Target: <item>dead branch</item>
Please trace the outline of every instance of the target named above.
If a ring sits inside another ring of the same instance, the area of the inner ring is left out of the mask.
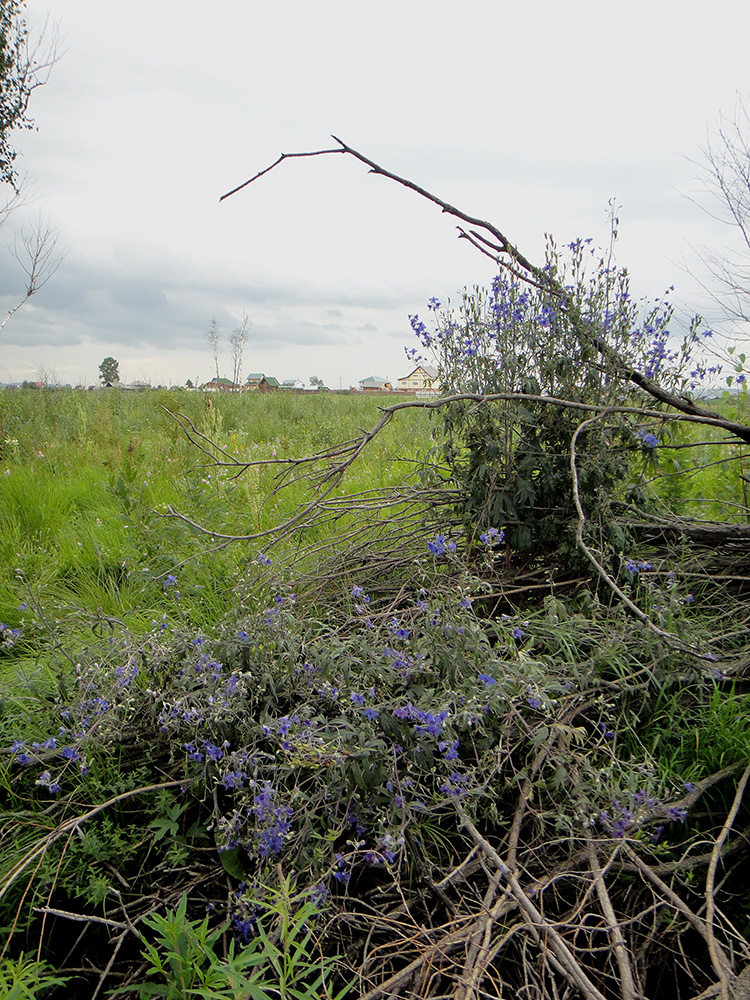
[[[686,398],[667,391],[645,375],[632,367],[600,338],[592,334],[564,286],[553,276],[527,259],[507,237],[491,222],[469,215],[413,182],[388,170],[336,137],[331,136],[338,144],[337,148],[287,154],[283,153],[271,164],[243,183],[221,196],[220,201],[238,192],[273,169],[286,159],[334,154],[348,154],[367,166],[371,173],[383,176],[405,187],[438,206],[443,213],[450,215],[476,230],[483,230],[487,237],[474,231],[471,236],[459,228],[460,237],[465,238],[484,253],[488,252],[483,246],[496,250],[496,254],[489,253],[500,267],[515,266],[517,276],[554,295],[566,310],[575,330],[583,343],[590,343],[602,357],[619,369],[623,378],[633,383],[653,398],[684,414],[720,420],[719,414],[699,406]],[[750,442],[750,426],[737,423],[731,431],[741,440]]]
[[[715,897],[715,879],[716,871],[721,855],[721,848],[729,833],[739,810],[747,783],[750,778],[750,764],[748,764],[739,781],[730,811],[719,835],[716,840],[707,872],[705,893],[706,903],[706,922],[707,941],[709,952],[714,969],[722,985],[722,1000],[727,1000],[729,987],[729,976],[720,959],[715,939],[714,926],[714,918],[716,906]]]
[[[51,279],[65,258],[67,252],[57,252],[58,232],[40,214],[29,230],[21,230],[20,235],[14,239],[11,249],[12,256],[17,260],[26,277],[25,293],[18,303],[10,309],[0,324],[0,332],[16,312]]]

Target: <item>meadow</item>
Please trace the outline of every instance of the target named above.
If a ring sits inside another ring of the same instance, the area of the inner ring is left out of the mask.
[[[164,515],[168,505],[217,533],[260,534],[284,522],[315,494],[316,485],[305,478],[279,490],[277,477],[287,471],[284,460],[315,454],[358,435],[377,421],[383,401],[362,395],[312,394],[205,394],[182,391],[124,392],[26,389],[0,393],[0,621],[16,629],[30,616],[18,607],[41,608],[71,629],[77,617],[125,620],[135,632],[164,615],[201,626],[223,619],[234,600],[232,584],[259,552],[285,548],[273,537],[216,551],[216,540]],[[429,418],[417,412],[387,426],[337,486],[336,495],[376,491],[397,486],[412,477],[432,445]],[[255,463],[240,474],[219,469],[189,441],[172,413],[185,414],[198,432],[225,449],[232,460]],[[337,527],[330,524],[307,532],[306,542],[335,534]],[[32,655],[29,629],[23,649]]]
[[[660,417],[639,426],[630,414],[588,439],[578,474],[588,511],[606,494],[593,538],[607,549],[606,571],[643,618],[637,619],[574,552],[572,508],[562,503],[566,420],[527,400],[490,409],[459,401],[444,417],[415,408],[397,412],[338,480],[324,478],[341,456],[336,447],[375,425],[389,396],[21,391],[0,393],[0,567],[1,674],[0,996],[56,999],[121,995],[213,998],[421,997],[554,996],[566,988],[590,998],[693,995],[750,962],[745,788],[750,747],[745,670],[749,613],[741,568],[711,577],[703,549],[638,534],[639,517],[656,524],[708,520],[739,530],[746,521],[745,450],[722,430]],[[505,425],[519,471],[528,460],[525,441],[536,441],[534,488],[546,478],[559,507],[528,504],[528,481],[501,482],[488,454]],[[473,494],[504,499],[502,522],[488,521],[471,505]],[[275,531],[332,484],[322,507],[291,530]],[[743,420],[745,396],[727,396],[711,403],[730,419]],[[538,523],[539,535],[524,549],[521,530]],[[322,455],[315,468],[285,460]],[[224,546],[223,533],[254,537]]]

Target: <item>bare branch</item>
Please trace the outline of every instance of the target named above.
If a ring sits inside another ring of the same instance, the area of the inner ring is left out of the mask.
[[[28,230],[21,229],[20,234],[14,238],[10,251],[21,267],[26,277],[25,295],[7,314],[0,324],[1,331],[14,314],[38,291],[50,280],[60,266],[68,251],[58,251],[57,247],[59,232],[40,213]]]
[[[698,406],[690,400],[664,390],[651,379],[634,369],[599,337],[593,334],[565,288],[555,277],[526,258],[497,227],[488,221],[469,215],[413,182],[388,170],[333,135],[340,148],[279,155],[276,161],[221,197],[222,201],[271,171],[285,159],[343,153],[348,154],[369,167],[370,172],[383,176],[413,191],[439,207],[443,213],[453,216],[473,229],[470,234],[459,228],[459,236],[466,239],[484,253],[493,256],[483,245],[502,248],[496,259],[499,265],[507,266],[500,258],[505,255],[519,278],[547,291],[559,300],[582,342],[589,343],[607,360],[620,370],[622,378],[633,383],[654,398],[680,412],[704,417],[719,418],[717,413]],[[750,443],[750,426],[737,425],[736,436]],[[483,236],[475,230],[483,230],[488,236]]]

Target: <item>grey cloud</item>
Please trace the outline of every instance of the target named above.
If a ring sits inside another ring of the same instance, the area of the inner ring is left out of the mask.
[[[330,328],[304,321],[296,321],[289,319],[280,321],[272,326],[260,324],[253,324],[249,340],[250,350],[254,347],[286,345],[307,346],[327,346],[347,343],[346,338],[333,336],[328,332]]]

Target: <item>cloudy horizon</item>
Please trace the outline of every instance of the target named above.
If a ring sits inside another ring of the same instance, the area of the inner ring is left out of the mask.
[[[619,263],[629,268],[637,295],[659,296],[671,284],[680,317],[699,309],[715,324],[720,317],[702,287],[701,247],[720,252],[734,236],[702,208],[700,147],[721,112],[733,114],[737,94],[749,91],[744,50],[750,11],[726,0],[707,10],[638,0],[624,11],[591,1],[518,8],[510,3],[468,0],[460,14],[448,3],[385,0],[374,10],[327,0],[314,8],[297,0],[271,6],[227,0],[216,13],[194,2],[133,0],[126,10],[88,0],[67,0],[47,6],[28,3],[31,23],[42,23],[47,12],[59,28],[59,58],[48,84],[33,94],[30,110],[38,129],[15,136],[28,182],[26,204],[5,226],[6,242],[39,211],[50,218],[66,256],[55,276],[0,331],[0,382],[22,381],[44,370],[61,382],[93,384],[104,356],[118,358],[122,380],[170,384],[209,380],[216,371],[205,333],[214,317],[223,336],[220,373],[232,376],[228,337],[245,312],[251,323],[243,370],[346,387],[372,375],[396,380],[410,369],[402,348],[414,346],[408,318],[432,297],[456,298],[464,286],[491,281],[494,265],[456,237],[455,219],[344,155],[289,161],[220,204],[219,197],[286,152],[331,148],[331,133],[463,210],[495,222],[526,255],[540,261],[547,232],[563,243],[581,235],[606,244],[609,199],[620,207]],[[7,251],[0,277],[0,306],[5,314],[22,296],[23,276]]]

